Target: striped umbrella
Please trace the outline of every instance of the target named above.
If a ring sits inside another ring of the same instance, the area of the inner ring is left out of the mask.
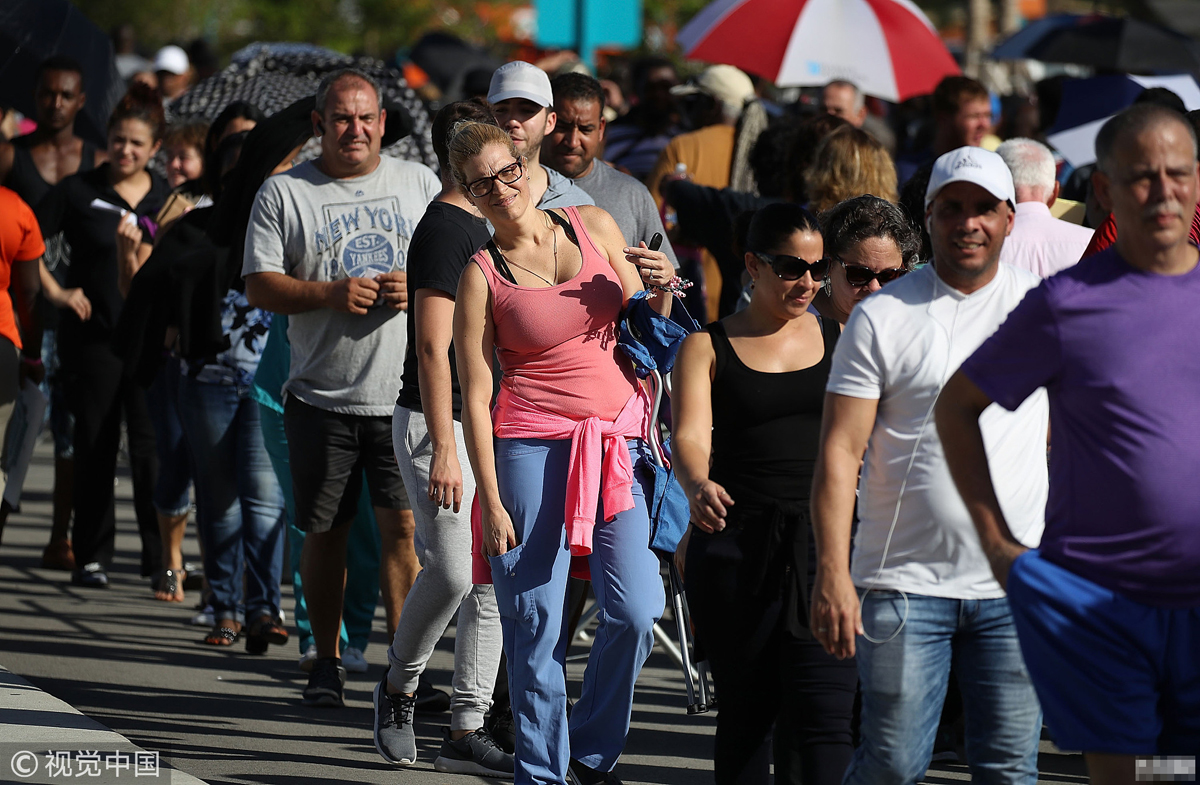
[[[676,36],[688,57],[711,62],[732,64],[783,86],[820,86],[838,78],[851,81],[867,94],[896,102],[931,92],[942,78],[961,71],[927,18],[911,0],[717,0],[702,10]]]

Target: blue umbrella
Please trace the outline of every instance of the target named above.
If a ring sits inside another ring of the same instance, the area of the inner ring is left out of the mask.
[[[1163,87],[1177,94],[1183,101],[1188,110],[1200,108],[1200,86],[1191,75],[1156,77],[1124,75],[1107,75],[1085,79],[1070,80],[1064,83],[1062,102],[1054,125],[1047,134],[1047,141],[1053,146],[1076,168],[1095,162],[1094,139],[1105,121],[1130,105],[1146,88]]]
[[[1129,17],[1057,15],[1032,24],[993,50],[995,59],[1032,59],[1047,62],[1079,64],[1112,71],[1144,73],[1165,72],[1185,72],[1200,73],[1200,44],[1184,35],[1168,28]]]

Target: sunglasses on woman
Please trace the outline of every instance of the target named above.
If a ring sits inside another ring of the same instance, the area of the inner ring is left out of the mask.
[[[508,186],[520,180],[523,173],[523,164],[520,160],[501,169],[494,175],[477,179],[467,185],[468,192],[476,198],[482,198],[491,194],[494,188],[495,180]]]
[[[798,280],[808,272],[815,283],[824,279],[828,272],[830,260],[824,258],[810,262],[798,257],[784,254],[769,254],[758,252],[753,252],[761,261],[771,266],[775,274],[782,280],[790,282]]]
[[[861,265],[846,264],[844,261],[838,260],[845,272],[848,284],[855,287],[863,287],[869,285],[872,280],[879,280],[880,287],[905,275],[909,270],[903,267],[887,269],[878,272]]]

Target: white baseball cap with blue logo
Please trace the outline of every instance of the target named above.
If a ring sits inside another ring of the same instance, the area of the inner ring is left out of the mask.
[[[998,199],[1005,200],[1015,209],[1016,197],[1011,171],[999,155],[983,148],[964,146],[944,154],[935,161],[925,195],[924,203],[927,209],[941,190],[947,185],[957,182],[969,182],[982,188]]]

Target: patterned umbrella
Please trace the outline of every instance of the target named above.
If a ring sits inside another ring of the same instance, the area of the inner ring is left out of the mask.
[[[852,81],[865,93],[896,102],[931,92],[943,77],[961,72],[924,13],[910,0],[715,0],[692,19],[676,36],[689,58],[733,65],[784,86],[823,85],[838,78]]]
[[[354,67],[370,75],[382,89],[385,101],[393,101],[406,109],[413,121],[413,133],[384,150],[386,155],[424,163],[436,171],[438,167],[430,138],[430,116],[428,110],[399,72],[372,58],[355,58],[307,44],[275,43],[255,43],[234,54],[228,67],[193,87],[168,106],[168,119],[173,122],[211,121],[230,103],[236,100],[248,100],[270,115],[299,99],[314,94],[322,77],[341,68]],[[311,140],[299,156],[303,160],[316,157],[320,148]]]

